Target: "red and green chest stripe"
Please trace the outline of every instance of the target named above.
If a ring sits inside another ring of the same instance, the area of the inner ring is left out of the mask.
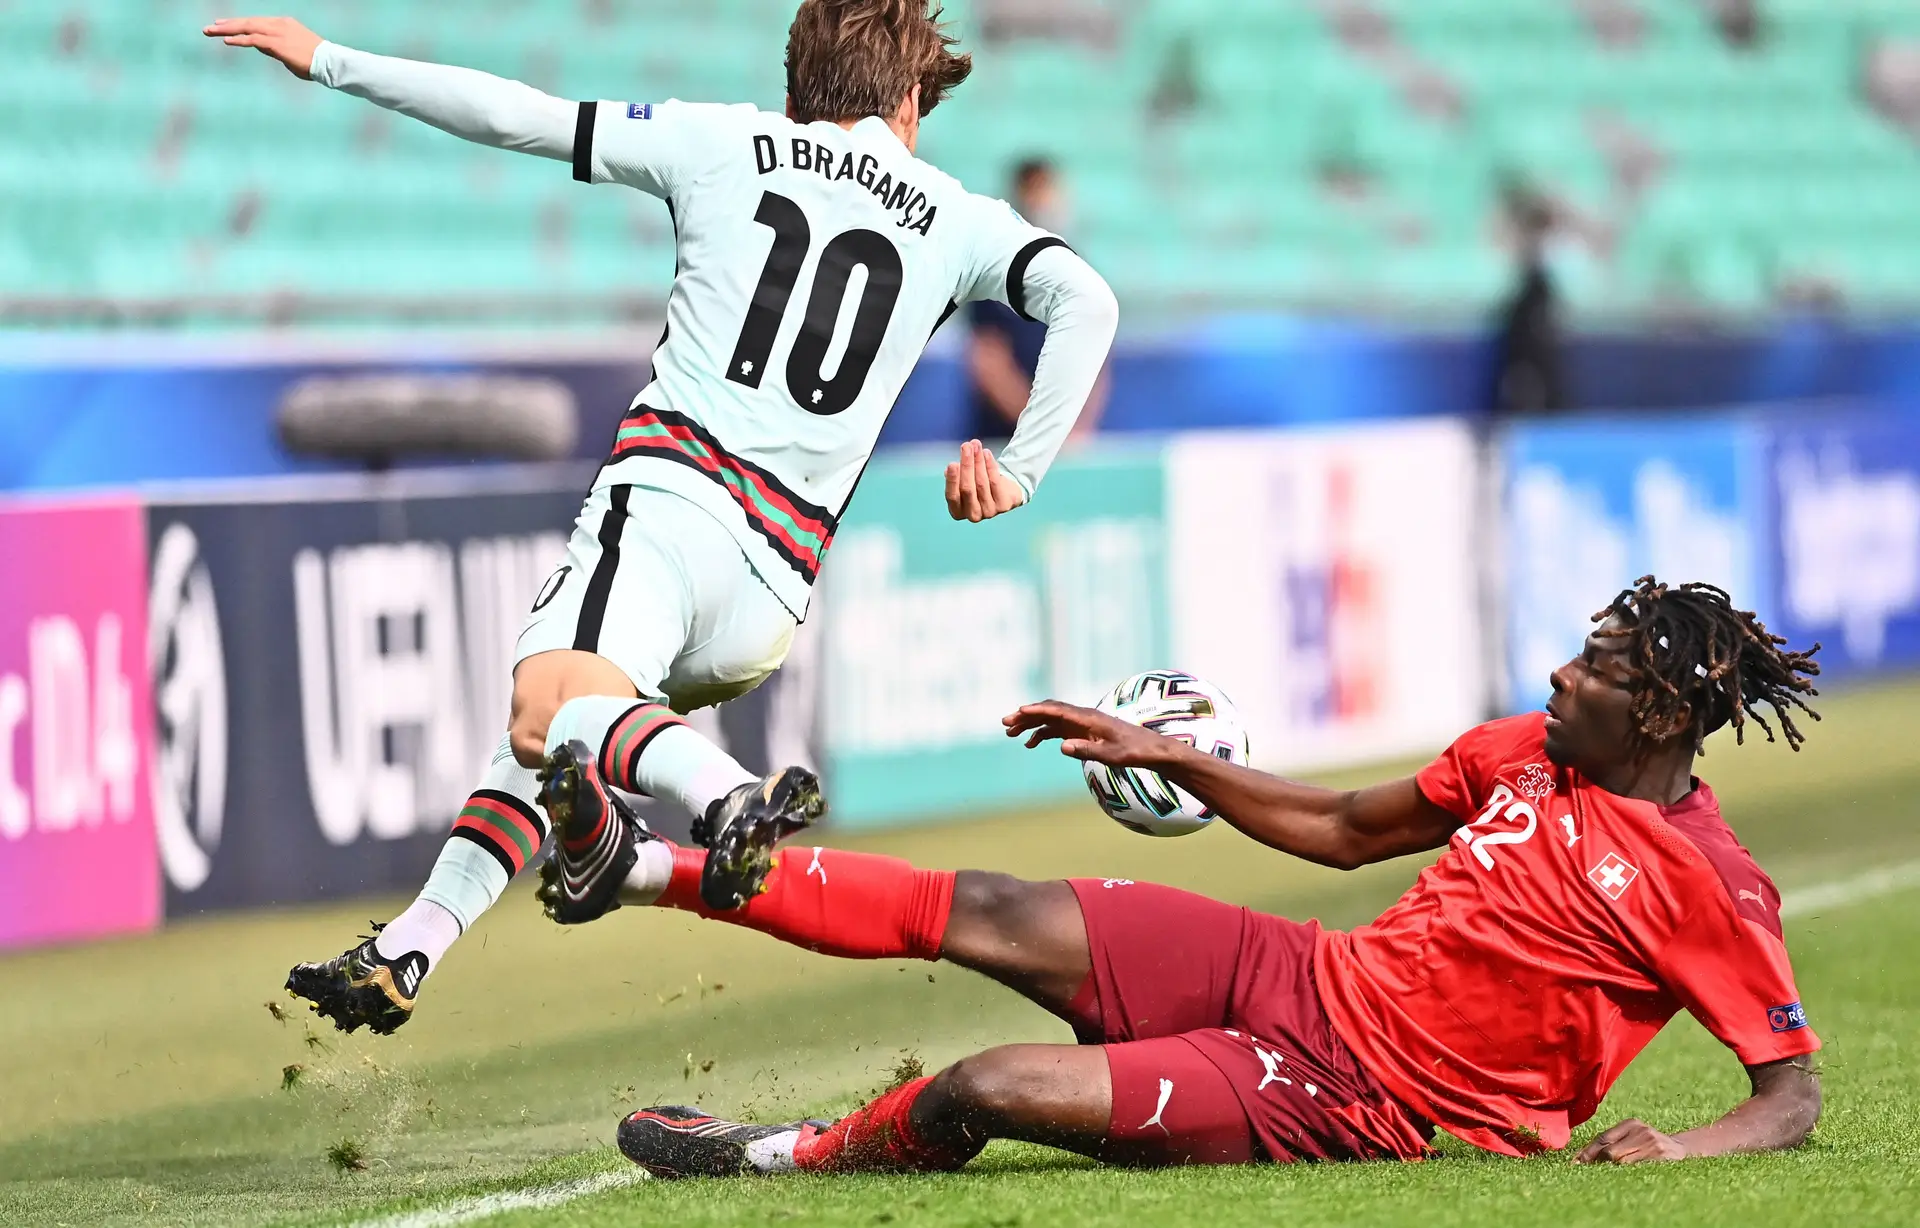
[[[783,559],[812,583],[838,523],[836,515],[795,495],[767,470],[727,453],[709,433],[684,415],[639,405],[621,422],[610,459],[615,462],[645,455],[688,465],[718,482],[744,511],[749,523]]]

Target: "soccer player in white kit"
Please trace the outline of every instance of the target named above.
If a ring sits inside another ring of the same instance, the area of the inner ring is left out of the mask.
[[[371,937],[332,960],[295,966],[287,987],[342,1028],[390,1032],[408,1020],[424,977],[556,830],[539,897],[554,920],[571,925],[660,895],[673,872],[672,846],[655,838],[608,787],[673,800],[695,815],[694,839],[708,849],[699,894],[710,909],[738,908],[763,887],[774,842],[814,821],[826,808],[813,774],[792,766],[759,780],[684,722],[679,714],[747,692],[781,665],[836,527],[903,383],[936,328],[961,302],[993,298],[1049,326],[1030,400],[1000,459],[970,440],[945,475],[950,515],[976,522],[1016,509],[1030,499],[1104,367],[1118,311],[1106,283],[1062,242],[913,156],[920,119],[971,71],[924,0],[802,0],[788,37],[786,115],[738,105],[566,101],[478,71],[371,55],[324,41],[292,18],[222,19],[204,33],[273,56],[294,73],[475,141],[566,162],[580,182],[625,184],[665,200],[676,231],[677,267],[651,381],[635,398],[582,510],[564,560],[542,587],[518,646],[509,730],[415,903]]]

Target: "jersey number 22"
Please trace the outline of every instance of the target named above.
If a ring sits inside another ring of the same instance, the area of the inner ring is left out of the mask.
[[[881,345],[901,288],[903,268],[900,254],[889,239],[872,230],[856,229],[837,234],[822,250],[800,329],[786,363],[787,387],[795,402],[812,413],[828,416],[842,412],[856,400]],[[811,242],[810,223],[793,200],[769,191],[762,194],[754,221],[773,230],[773,242],[727,368],[728,380],[758,389]],[[866,268],[866,279],[844,353],[831,379],[823,374],[829,349],[856,264]]]

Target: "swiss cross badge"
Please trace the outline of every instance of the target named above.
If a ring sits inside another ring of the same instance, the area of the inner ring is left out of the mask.
[[[1638,870],[1617,853],[1610,852],[1588,871],[1587,876],[1609,899],[1618,900],[1638,874]]]

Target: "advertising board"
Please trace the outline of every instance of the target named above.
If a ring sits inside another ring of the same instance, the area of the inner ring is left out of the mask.
[[[460,480],[405,475],[244,484],[150,506],[159,847],[168,916],[417,887],[506,729],[515,643],[528,608],[557,561],[580,505],[586,475],[515,482],[498,469]],[[759,771],[776,753],[783,762],[811,760],[810,640],[800,637],[789,669],[751,695],[695,716],[695,724]],[[649,805],[648,820],[669,835],[683,835],[687,818]]]
[[[1160,664],[1166,654],[1162,469],[1158,447],[1106,448],[1064,458],[1053,467],[1029,508],[978,525],[950,520],[943,498],[944,451],[938,459],[882,458],[869,467],[822,573],[822,599],[809,621],[821,628],[825,685],[823,738],[829,764],[833,822],[857,827],[1000,808],[1080,790],[1079,769],[1056,754],[1029,752],[1005,737],[999,719],[1023,702],[1052,695],[1088,703],[1129,673]]]
[[[1819,639],[1823,677],[1920,665],[1920,422],[1909,415],[1852,413],[1814,419],[1777,421],[1770,435],[1764,484],[1769,497],[1767,525],[1778,586],[1770,626],[1796,644]]]
[[[1247,721],[1253,760],[1262,767],[1295,770],[1421,752],[1442,746],[1481,715],[1483,671],[1474,548],[1475,446],[1470,432],[1456,420],[1431,420],[1319,431],[1198,434],[1174,437],[1168,445],[1168,595],[1171,623],[1171,664],[1206,678],[1227,691]]]
[[[149,769],[152,709],[147,683],[146,600],[142,514],[137,502],[115,499],[89,503],[0,506],[0,752],[0,948],[144,930],[159,919],[159,890]]]
[[[1629,417],[1515,425],[1503,437],[1506,480],[1506,614],[1510,710],[1537,707],[1549,696],[1549,672],[1575,655],[1592,625],[1591,616],[1646,573],[1671,583],[1702,580],[1726,588],[1738,604],[1771,618],[1772,555],[1766,534],[1767,493],[1761,463],[1767,437],[1763,423],[1747,415]]]

